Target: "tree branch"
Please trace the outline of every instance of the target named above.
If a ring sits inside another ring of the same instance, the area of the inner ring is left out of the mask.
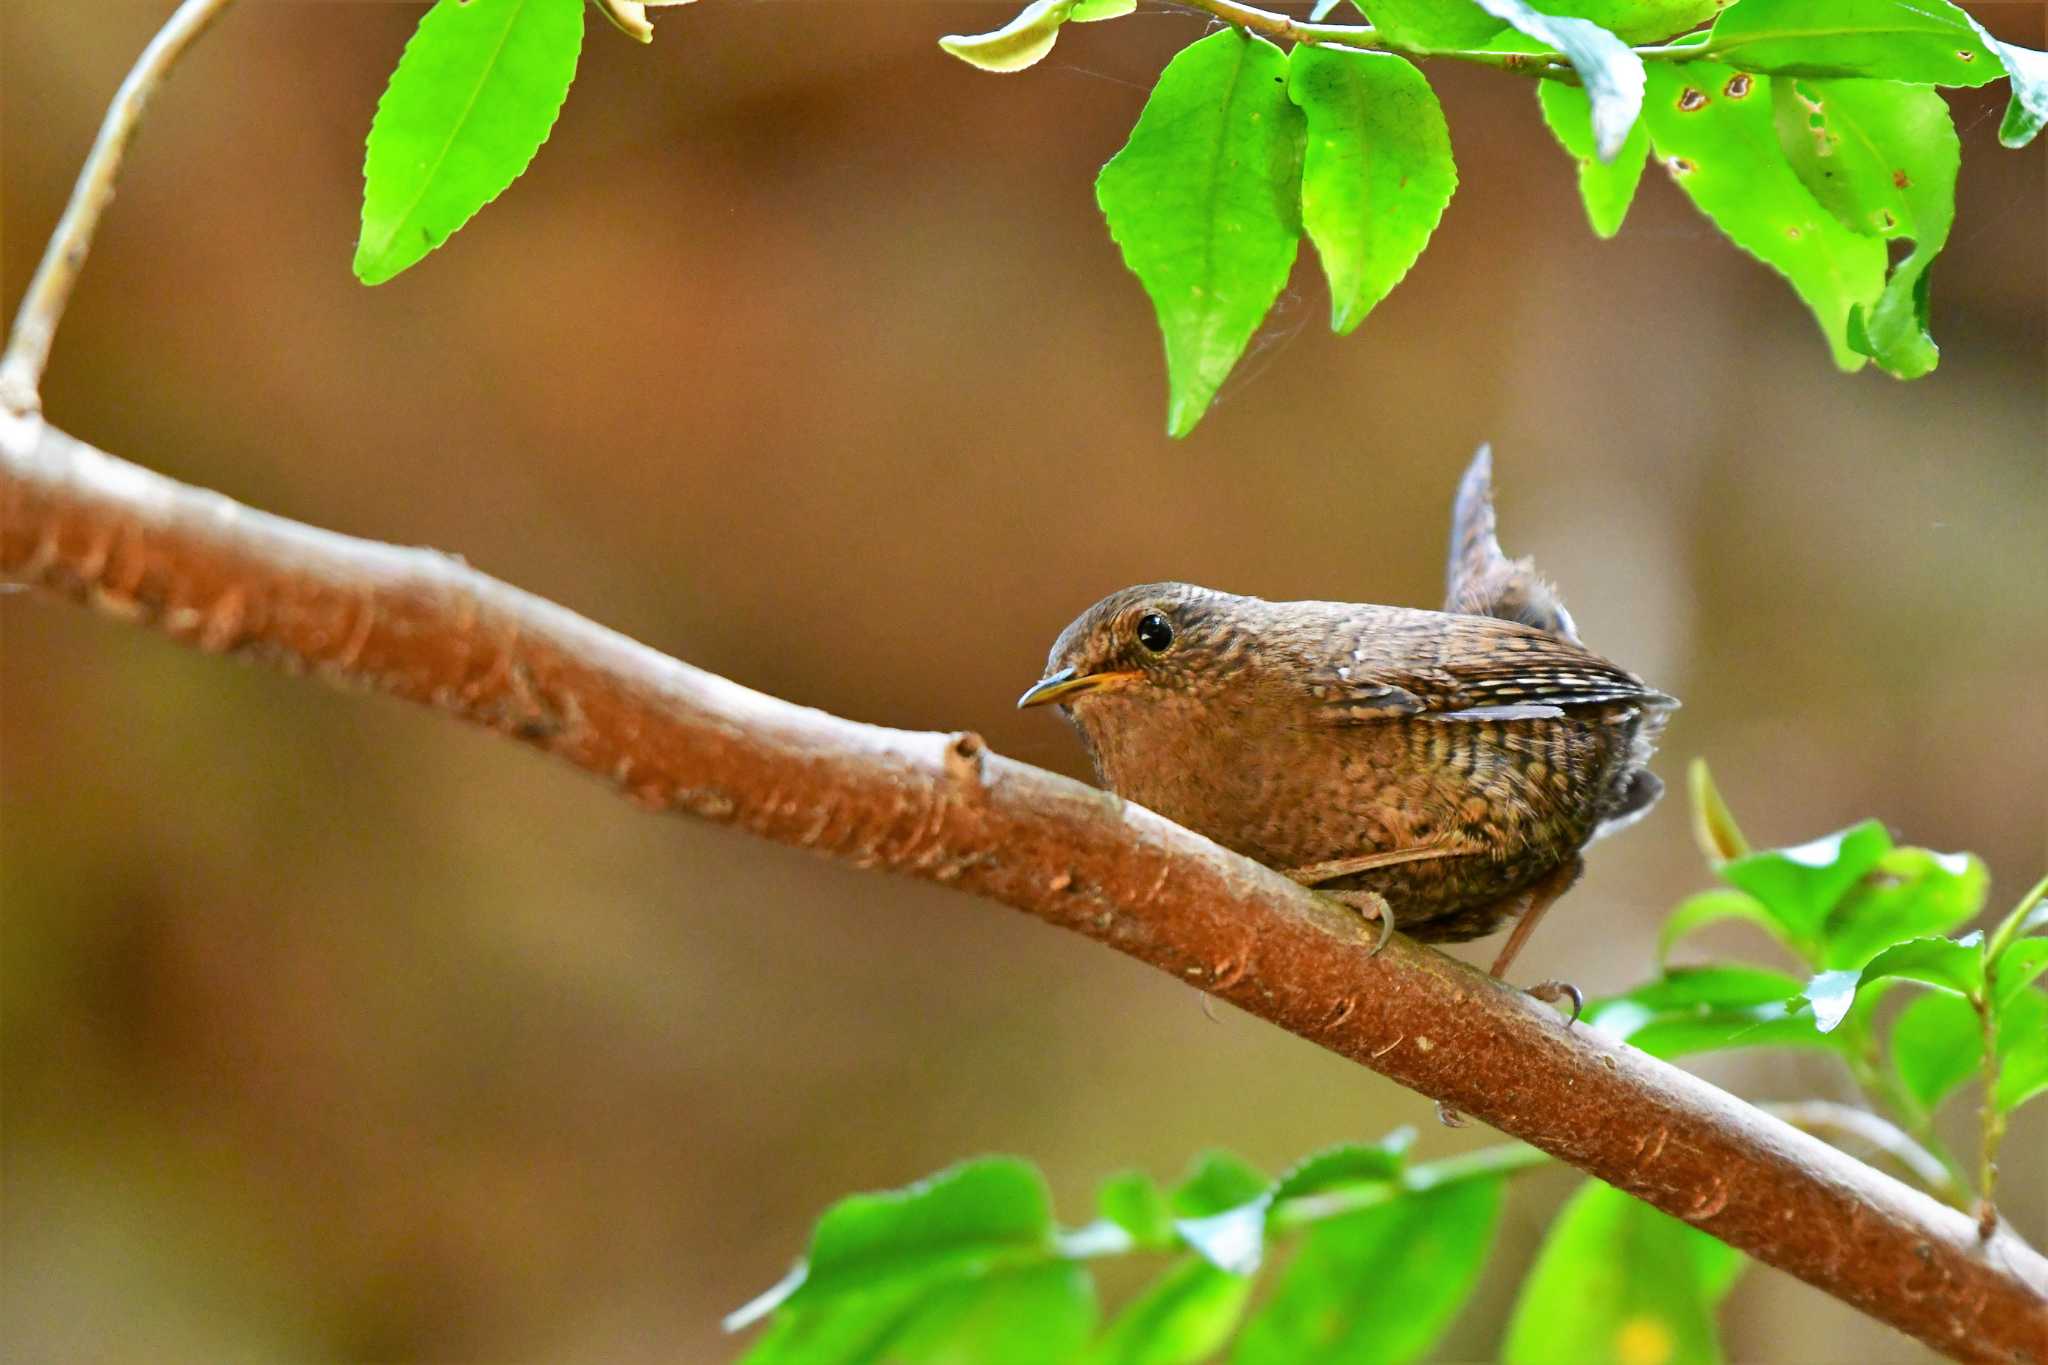
[[[0,419],[0,575],[199,647],[406,698],[525,742],[598,776],[646,809],[682,812],[847,862],[955,885],[1099,941],[1550,1152],[1959,1359],[2048,1362],[2048,1261],[2005,1228],[1983,1243],[1971,1219],[1698,1080],[1586,1028],[1569,1029],[1525,995],[1399,935],[1375,958],[1370,926],[1269,871],[1114,796],[988,752],[978,737],[886,730],[788,704],[691,667],[437,553],[361,541],[264,514],[112,458],[31,418]]]
[[[141,53],[116,93],[94,143],[83,164],[67,206],[24,295],[4,355],[0,355],[0,409],[16,416],[40,411],[39,386],[60,319],[85,260],[102,213],[112,198],[125,151],[152,96],[183,52],[233,0],[185,0]]]

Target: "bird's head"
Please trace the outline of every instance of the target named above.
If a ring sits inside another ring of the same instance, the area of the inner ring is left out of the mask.
[[[1193,696],[1227,675],[1245,637],[1234,628],[1238,598],[1189,584],[1168,582],[1134,586],[1109,595],[1086,610],[1063,630],[1049,653],[1045,675],[1017,701],[1020,708],[1057,705],[1078,718],[1100,705]]]

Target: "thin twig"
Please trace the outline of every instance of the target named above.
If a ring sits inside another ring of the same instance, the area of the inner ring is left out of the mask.
[[[1579,76],[1566,58],[1552,53],[1520,53],[1460,48],[1436,48],[1399,42],[1371,25],[1326,23],[1302,20],[1234,0],[1173,0],[1180,5],[1207,14],[1238,29],[1277,42],[1399,53],[1410,57],[1448,59],[1484,65],[1507,72],[1549,79],[1576,81]],[[1679,62],[1698,61],[1711,55],[1696,44],[1657,44],[1632,48],[1640,59]]]
[[[0,406],[15,416],[40,412],[40,384],[60,319],[85,260],[102,213],[111,200],[125,152],[153,95],[182,53],[233,0],[185,0],[145,48],[118,89],[75,184],[68,203],[23,298],[0,367]]]
[[[1800,1130],[1825,1138],[1831,1134],[1856,1140],[1888,1156],[1932,1194],[1951,1204],[1960,1200],[1953,1177],[1943,1162],[1891,1121],[1874,1112],[1851,1105],[1827,1100],[1807,1100],[1764,1105],[1771,1113]]]
[[[348,538],[252,510],[112,458],[41,422],[0,422],[0,576],[206,649],[416,701],[541,749],[602,779],[644,808],[693,815],[859,867],[897,871],[1000,901],[1105,944],[1538,1147],[1956,1357],[2048,1363],[2048,1262],[2002,1224],[1987,1248],[1971,1218],[1682,1071],[1586,1028],[1568,1030],[1529,997],[1398,934],[1375,956],[1371,926],[1272,872],[1110,795],[987,751],[962,764],[956,735],[886,731],[779,701],[684,664],[441,555]]]

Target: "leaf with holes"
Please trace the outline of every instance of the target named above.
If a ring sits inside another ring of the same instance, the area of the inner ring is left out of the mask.
[[[1516,1303],[1501,1357],[1505,1365],[1555,1365],[1559,1362],[1657,1362],[1661,1365],[1717,1365],[1721,1358],[1713,1311],[1743,1269],[1743,1256],[1720,1241],[1596,1180],[1583,1186],[1554,1222]]]
[[[1944,100],[1933,88],[1870,80],[1832,80],[1779,77],[1772,82],[1773,109],[1780,144],[1800,180],[1844,226],[1870,237],[1912,240],[1913,252],[1892,269],[1883,292],[1869,312],[1851,316],[1850,342],[1890,373],[1912,379],[1934,370],[1940,352],[1927,332],[1927,269],[1949,238],[1961,149]]]
[[[1851,313],[1871,307],[1883,291],[1887,260],[1884,243],[1846,229],[1802,185],[1778,146],[1768,88],[1772,81],[1710,62],[1659,65],[1651,72],[1645,113],[1655,150],[1684,192],[1732,241],[1783,275],[1816,316],[1840,369],[1855,370],[1866,358],[1849,343]]]
[[[1707,45],[1716,59],[1750,72],[1807,76],[1865,77],[1889,81],[1956,86],[1979,86],[2004,76],[2004,68],[1966,12],[1945,0],[1745,0],[1728,8],[1716,22]]]
[[[1632,202],[1648,157],[1649,141],[1647,122],[1638,119],[1614,159],[1604,161],[1596,155],[1591,127],[1591,104],[1583,88],[1547,80],[1536,83],[1540,104],[1546,123],[1563,148],[1577,161],[1579,190],[1592,228],[1603,239],[1617,234]]]
[[[583,29],[582,0],[440,0],[421,21],[381,97],[366,145],[364,198],[354,272],[365,285],[388,281],[435,249],[523,172],[551,131],[575,73]]]
[[[1301,188],[1303,224],[1321,259],[1331,292],[1333,332],[1348,334],[1409,270],[1425,247],[1456,187],[1456,173],[1442,110],[1422,73],[1400,56],[1306,47],[1297,48],[1290,58],[1289,95],[1305,116],[1306,136]]]
[[[1284,286],[1298,247],[1303,119],[1286,94],[1288,58],[1275,47],[1227,28],[1183,49],[1165,68],[1126,146],[1101,170],[1096,197],[1125,261],[1151,297],[1164,338],[1170,386],[1169,434],[1180,437],[1193,429]]]

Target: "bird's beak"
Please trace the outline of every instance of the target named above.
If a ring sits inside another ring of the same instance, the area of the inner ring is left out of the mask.
[[[1077,675],[1076,670],[1070,666],[1047,676],[1031,686],[1018,700],[1017,707],[1023,709],[1056,703],[1124,680],[1134,675],[1129,672],[1105,672]]]

